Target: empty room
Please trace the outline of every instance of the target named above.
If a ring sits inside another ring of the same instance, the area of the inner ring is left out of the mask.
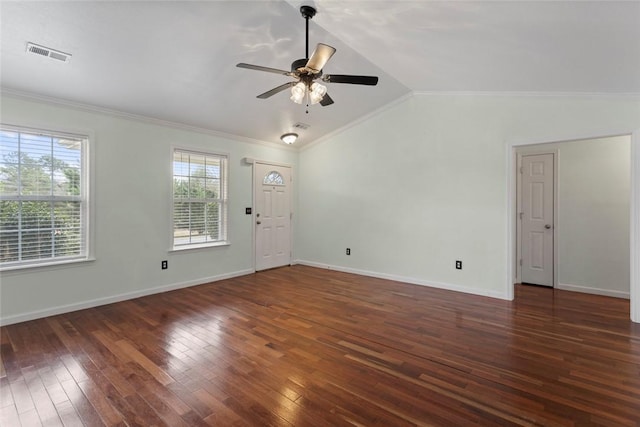
[[[0,426],[640,426],[640,1],[281,1],[0,1]]]

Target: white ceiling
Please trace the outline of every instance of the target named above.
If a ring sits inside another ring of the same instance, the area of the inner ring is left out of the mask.
[[[2,89],[99,107],[263,141],[275,142],[298,121],[311,126],[300,132],[300,145],[316,140],[412,92],[511,92],[640,94],[640,1],[585,1],[267,1],[94,1],[0,2],[1,27],[0,78]],[[324,69],[325,73],[377,75],[381,78],[377,87],[336,84],[327,85],[335,104],[325,107],[311,106],[307,115],[303,106],[290,102],[286,91],[262,101],[255,96],[288,81],[288,77],[234,67],[241,62],[288,70],[292,61],[304,57],[304,21],[298,9],[301,4],[313,4],[319,11],[310,26],[310,44],[321,42],[337,47],[337,52]],[[28,41],[73,54],[70,63],[63,63],[24,52]]]

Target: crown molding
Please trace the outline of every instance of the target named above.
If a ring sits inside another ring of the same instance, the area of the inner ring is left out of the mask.
[[[269,141],[264,141],[227,133],[171,121],[164,120],[142,115],[125,112],[73,101],[5,88],[0,88],[0,96],[3,97],[7,96],[23,100],[40,102],[45,104],[61,106],[85,112],[105,114],[114,117],[143,123],[150,124],[219,137],[219,138],[274,148],[287,151],[297,151],[298,147],[293,147],[282,144]]]
[[[98,113],[134,121],[209,135],[225,139],[288,151],[301,152],[336,136],[351,128],[385,112],[413,97],[465,96],[470,97],[516,97],[549,98],[608,99],[617,99],[640,100],[640,93],[612,93],[590,92],[540,92],[496,91],[412,91],[372,111],[337,129],[303,145],[288,145],[255,139],[185,124],[106,108],[93,105],[6,88],[0,88],[0,96],[9,96],[15,98],[62,106],[85,112]]]
[[[543,97],[556,98],[560,97],[565,98],[593,98],[636,99],[640,99],[640,92],[617,93],[603,92],[545,92],[523,91],[413,91],[414,96],[466,96],[489,97]]]
[[[371,112],[366,114],[343,126],[316,139],[306,144],[299,147],[299,151],[304,151],[339,134],[344,132],[349,129],[389,110],[401,103],[413,97],[414,93],[410,92],[386,104]]]
[[[413,97],[461,96],[472,97],[501,97],[562,98],[595,99],[617,99],[640,100],[640,93],[603,93],[595,92],[591,93],[583,92],[539,92],[495,91],[412,91],[366,115],[362,116],[350,123],[300,147],[299,150],[304,151],[333,137],[392,108],[397,105]]]

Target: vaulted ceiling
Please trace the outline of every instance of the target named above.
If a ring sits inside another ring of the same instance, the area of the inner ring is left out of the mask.
[[[640,94],[640,1],[343,1],[262,1],[44,1],[1,1],[0,87],[7,93],[32,95],[162,120],[261,141],[278,142],[281,134],[291,131],[297,122],[310,126],[298,131],[302,145],[327,135],[411,93],[416,92],[499,92]],[[335,84],[326,85],[335,104],[326,107],[297,105],[290,101],[287,90],[263,101],[255,96],[288,81],[286,76],[237,68],[235,64],[242,62],[288,70],[292,61],[305,57],[305,24],[298,8],[303,4],[313,5],[319,12],[310,22],[311,50],[320,41],[338,49],[325,68],[324,73],[376,75],[380,77],[378,87]],[[27,41],[72,54],[71,61],[65,63],[25,52]]]

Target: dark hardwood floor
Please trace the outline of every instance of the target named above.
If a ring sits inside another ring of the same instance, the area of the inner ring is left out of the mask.
[[[629,322],[629,301],[529,286],[517,286],[515,302],[504,301],[301,266],[293,266],[1,328],[1,426],[67,425],[270,426],[466,426],[470,425],[607,426],[640,426],[640,326]]]

